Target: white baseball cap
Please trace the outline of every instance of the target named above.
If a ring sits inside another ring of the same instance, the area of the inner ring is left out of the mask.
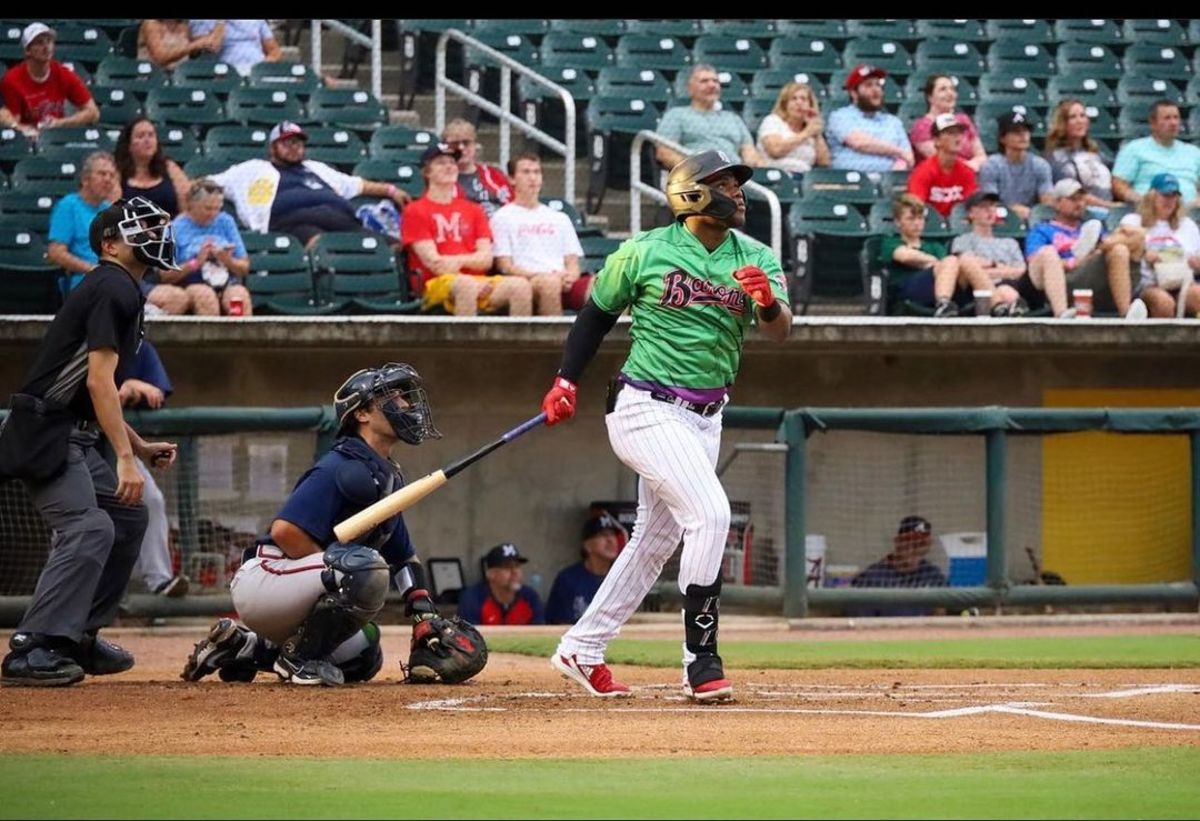
[[[54,30],[42,22],[34,22],[25,27],[22,34],[21,41],[23,49],[28,47],[38,36],[48,33],[53,36],[57,36]]]
[[[1052,193],[1055,199],[1067,197],[1071,197],[1083,190],[1083,186],[1079,181],[1069,178],[1065,178],[1058,181],[1052,188]]]
[[[291,121],[282,121],[273,127],[270,132],[268,138],[268,143],[272,144],[278,140],[288,137],[297,136],[306,141],[308,140],[308,136],[301,126]]]

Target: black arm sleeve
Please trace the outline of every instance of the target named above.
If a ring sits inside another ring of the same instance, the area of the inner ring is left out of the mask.
[[[578,382],[583,371],[594,356],[602,340],[615,324],[619,316],[603,311],[589,298],[577,317],[568,335],[559,374],[572,382]]]

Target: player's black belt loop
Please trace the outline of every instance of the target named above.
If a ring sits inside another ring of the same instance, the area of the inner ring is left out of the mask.
[[[712,416],[721,411],[727,401],[727,397],[705,404],[690,402],[663,391],[647,391],[652,399],[680,407],[707,418]]]

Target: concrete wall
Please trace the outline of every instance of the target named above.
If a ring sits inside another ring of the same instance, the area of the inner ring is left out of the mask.
[[[793,337],[781,346],[750,336],[733,402],[740,405],[909,406],[982,405],[1039,406],[1046,388],[1159,388],[1200,386],[1200,325],[1193,322],[1125,323],[1095,320],[1086,323],[881,320],[824,317],[798,320]],[[337,386],[355,369],[392,360],[414,363],[426,380],[437,423],[446,438],[414,448],[401,445],[395,455],[413,478],[456,459],[539,411],[539,403],[556,369],[570,320],[551,320],[339,317],[321,320],[149,320],[148,329],[175,383],[174,407],[193,405],[293,406],[329,403]],[[629,345],[629,326],[623,320],[608,337],[581,384],[579,415],[567,425],[534,432],[473,466],[405,516],[422,555],[460,555],[473,581],[481,554],[498,541],[512,540],[534,560],[527,572],[542,574],[545,592],[554,573],[576,555],[580,522],[590,500],[636,498],[634,476],[611,455],[602,419],[605,381],[618,370]],[[41,318],[0,318],[0,394],[16,389],[47,323]],[[730,433],[725,442],[769,438],[768,433]]]

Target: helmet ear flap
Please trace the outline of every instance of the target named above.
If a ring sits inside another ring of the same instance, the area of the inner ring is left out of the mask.
[[[703,181],[723,171],[732,171],[741,186],[752,176],[752,170],[747,166],[735,162],[722,151],[709,150],[688,157],[676,165],[669,173],[665,191],[669,206],[678,221],[690,216],[710,216],[724,220],[736,213],[737,205],[733,199]]]

